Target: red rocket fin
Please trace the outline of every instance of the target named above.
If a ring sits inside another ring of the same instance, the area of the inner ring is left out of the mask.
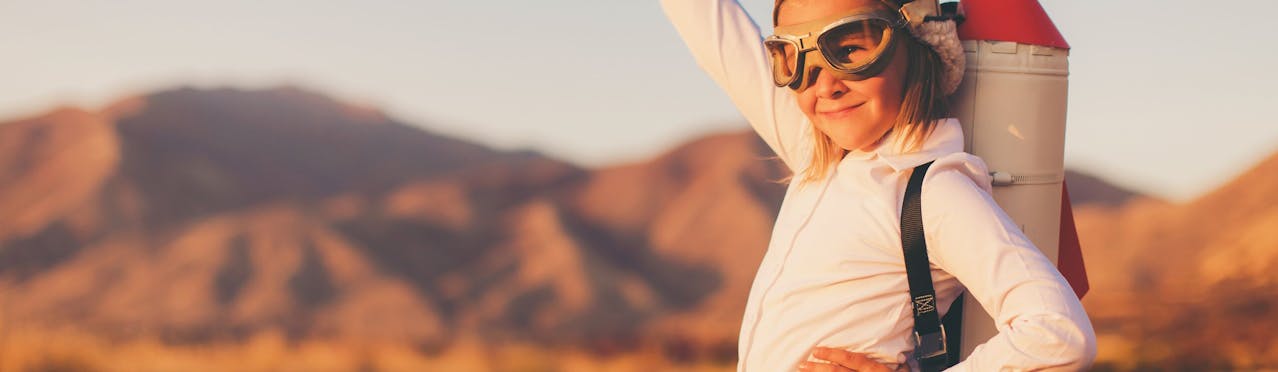
[[[1011,41],[1025,44],[1046,46],[1069,49],[1069,46],[1041,5],[1035,0],[963,0],[959,3],[963,10],[966,21],[959,26],[958,35],[961,40],[982,40]]]
[[[1074,221],[1071,204],[1064,182],[1062,185],[1061,226],[1059,241],[1058,269],[1063,275],[1080,299],[1089,291],[1089,285],[1080,245]]]

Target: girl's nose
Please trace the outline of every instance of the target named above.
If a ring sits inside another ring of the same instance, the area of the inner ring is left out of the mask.
[[[832,74],[825,74],[821,73],[823,69],[819,67],[814,67],[808,76],[813,79],[811,89],[815,89],[814,92],[819,98],[828,99],[837,99],[846,93],[847,89],[843,82]]]

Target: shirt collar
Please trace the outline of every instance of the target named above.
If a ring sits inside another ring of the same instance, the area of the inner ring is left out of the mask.
[[[908,152],[902,152],[900,144],[901,139],[896,130],[891,132],[877,147],[868,151],[852,150],[846,155],[845,160],[849,158],[884,162],[898,172],[909,169],[948,154],[963,151],[964,141],[961,125],[956,118],[944,118],[934,129],[932,133],[928,136],[919,150]]]

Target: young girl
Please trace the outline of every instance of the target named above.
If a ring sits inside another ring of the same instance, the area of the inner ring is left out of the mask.
[[[739,337],[738,371],[848,371],[919,370],[914,353],[913,314],[902,251],[899,218],[905,186],[914,167],[934,160],[922,183],[922,217],[937,305],[942,315],[966,288],[994,319],[999,333],[950,370],[973,371],[1032,370],[1080,370],[1088,367],[1095,355],[1095,337],[1087,315],[1064,278],[991,198],[991,179],[983,160],[964,152],[962,127],[946,110],[947,95],[955,91],[963,71],[963,53],[952,21],[936,16],[936,0],[915,0],[903,6],[895,0],[777,0],[772,17],[777,33],[762,41],[758,29],[735,0],[662,0],[663,8],[702,68],[724,89],[755,130],[793,172],[768,247],[749,294]]]

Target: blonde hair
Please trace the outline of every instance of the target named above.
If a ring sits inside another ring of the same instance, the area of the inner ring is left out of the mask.
[[[901,32],[902,37],[895,38],[898,45],[906,48],[906,57],[907,67],[903,82],[905,87],[902,93],[900,109],[893,125],[885,135],[885,137],[894,132],[899,139],[898,143],[885,145],[898,145],[903,147],[897,150],[905,152],[919,149],[940,121],[948,115],[948,101],[943,89],[942,75],[945,68],[939,56],[932,48],[918,40],[907,32]],[[802,170],[801,185],[826,178],[831,166],[841,160],[849,152],[837,145],[827,136],[814,127],[812,131],[814,140],[811,160],[806,168]],[[777,15],[779,8],[785,0],[777,0],[773,12],[774,26],[777,22]],[[781,180],[787,183],[794,175]]]

